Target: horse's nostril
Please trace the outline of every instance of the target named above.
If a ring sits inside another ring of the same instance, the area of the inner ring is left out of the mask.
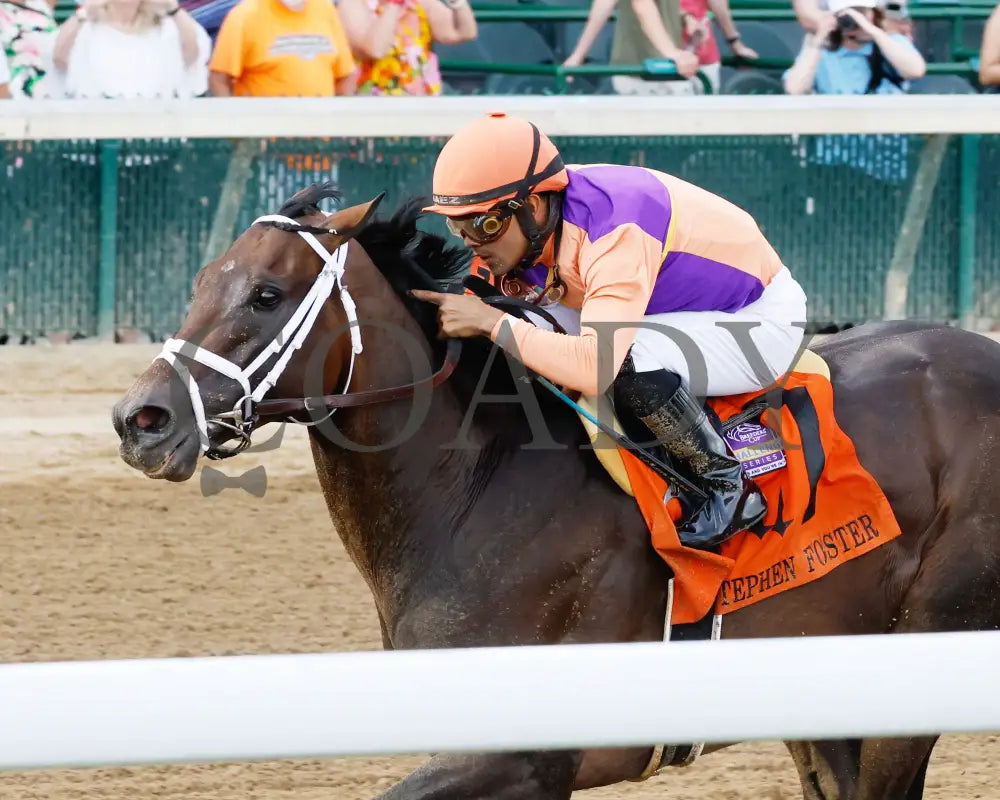
[[[161,431],[168,426],[171,420],[170,412],[165,409],[154,406],[142,406],[133,416],[133,425],[140,430],[146,432],[156,432]]]

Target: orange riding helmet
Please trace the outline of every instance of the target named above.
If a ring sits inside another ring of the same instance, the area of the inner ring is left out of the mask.
[[[568,184],[568,176],[559,151],[547,136],[529,121],[500,112],[491,112],[467,125],[450,139],[440,153],[433,174],[433,204],[423,209],[452,217],[464,216],[493,209],[506,200],[520,201],[532,193],[563,190]]]

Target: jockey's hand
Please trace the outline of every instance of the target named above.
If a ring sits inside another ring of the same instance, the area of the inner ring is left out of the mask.
[[[489,337],[498,321],[505,316],[504,312],[485,304],[478,296],[463,294],[443,293],[424,290],[411,290],[410,294],[417,299],[433,303],[439,307],[438,320],[440,336],[444,338],[461,338],[481,335]]]

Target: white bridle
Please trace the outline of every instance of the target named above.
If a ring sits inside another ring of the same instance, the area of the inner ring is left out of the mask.
[[[349,370],[341,392],[346,393],[350,384],[356,356],[362,352],[362,342],[355,304],[343,281],[347,252],[347,241],[330,253],[311,232],[296,231],[323,260],[323,267],[307,294],[277,336],[244,368],[191,342],[175,338],[168,339],[154,361],[162,359],[168,362],[187,386],[200,438],[201,452],[208,453],[210,446],[208,423],[212,422],[227,427],[243,438],[235,450],[219,451],[215,457],[234,455],[250,444],[249,432],[255,420],[254,408],[277,382],[295,352],[301,347],[311,330],[323,306],[335,287],[339,289],[340,299],[348,319],[352,346]],[[186,366],[178,361],[178,354],[208,367],[239,383],[244,393],[231,411],[207,419],[199,387]],[[255,389],[250,386],[250,379],[275,353],[279,355],[278,360]],[[298,225],[294,220],[281,215],[264,215],[253,222],[277,221]],[[314,425],[323,420],[317,420],[306,425]],[[324,419],[333,414],[334,408]]]

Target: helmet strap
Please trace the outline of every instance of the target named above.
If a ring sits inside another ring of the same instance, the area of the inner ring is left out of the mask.
[[[546,222],[540,226],[536,223],[529,204],[524,200],[510,201],[516,217],[529,244],[528,250],[518,265],[517,269],[525,269],[533,267],[541,256],[545,244],[551,236],[555,233],[554,250],[554,258],[558,258],[558,252],[561,240],[561,229],[563,198],[563,192],[551,193],[548,198],[548,212]]]

